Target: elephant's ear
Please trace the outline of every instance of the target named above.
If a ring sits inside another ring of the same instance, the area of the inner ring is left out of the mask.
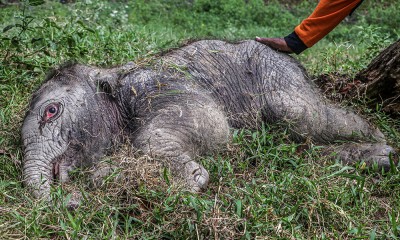
[[[120,79],[128,73],[135,70],[138,66],[132,62],[130,62],[122,66],[110,69],[104,69],[94,70],[91,74],[91,76],[95,81],[97,87],[97,91],[99,92],[103,92],[113,97],[115,97],[119,82]]]
[[[113,97],[115,96],[115,92],[117,85],[118,80],[118,76],[116,73],[110,72],[107,70],[98,70],[100,71],[95,71],[90,74],[91,79],[93,80],[96,87],[96,92],[101,93],[105,93]]]
[[[115,96],[115,84],[111,81],[107,79],[99,79],[97,82],[98,93],[99,92],[103,92],[113,97]]]

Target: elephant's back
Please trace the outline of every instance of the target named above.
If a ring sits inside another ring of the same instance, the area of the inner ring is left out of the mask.
[[[277,78],[275,72],[285,73],[287,68],[298,68],[298,63],[290,57],[284,54],[279,53],[255,41],[245,41],[233,44],[217,40],[202,40],[170,52],[162,57],[161,61],[164,67],[184,73],[185,78],[190,78],[194,84],[199,86],[210,94],[218,104],[223,107],[233,127],[249,127],[254,128],[261,123],[262,114],[261,111],[265,103],[265,79]],[[294,75],[303,74],[298,71],[293,73]],[[278,64],[282,62],[286,64]]]

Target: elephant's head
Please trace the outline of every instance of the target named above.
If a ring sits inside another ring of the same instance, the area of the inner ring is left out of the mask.
[[[54,181],[65,182],[68,178],[68,171],[78,166],[91,164],[104,154],[104,151],[112,145],[113,137],[117,135],[119,130],[118,118],[118,110],[114,98],[111,94],[110,78],[114,78],[118,74],[112,73],[76,64],[64,67],[60,70],[55,70],[44,84],[37,90],[33,96],[22,127],[22,140],[24,149],[23,168],[23,176],[24,184],[31,189],[34,196],[40,198],[49,198],[50,184]]]

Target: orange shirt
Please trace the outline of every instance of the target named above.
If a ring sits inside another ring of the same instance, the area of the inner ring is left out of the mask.
[[[301,22],[301,24],[296,27],[294,31],[307,47],[311,47],[331,31],[347,16],[363,1],[361,0],[321,0],[312,14],[306,19]]]

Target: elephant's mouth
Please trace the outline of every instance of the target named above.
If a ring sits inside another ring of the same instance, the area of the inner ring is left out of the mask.
[[[57,161],[52,164],[52,182],[54,182],[55,183],[59,181],[60,177],[60,163]]]

